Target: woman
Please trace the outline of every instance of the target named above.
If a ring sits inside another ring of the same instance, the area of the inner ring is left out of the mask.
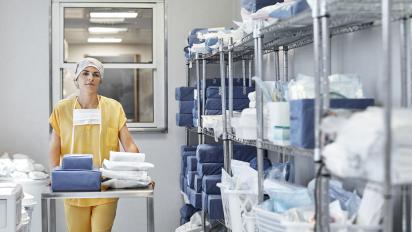
[[[119,151],[119,139],[125,151],[130,152],[140,152],[130,134],[126,125],[126,117],[123,109],[120,103],[115,100],[98,95],[99,86],[102,82],[104,70],[101,62],[93,58],[85,58],[77,64],[74,80],[75,85],[80,90],[79,95],[68,99],[61,100],[54,109],[49,120],[53,129],[50,153],[50,159],[52,168],[60,165],[61,156],[65,154],[93,154],[93,162],[95,167],[101,167],[102,161],[109,158],[109,151]],[[117,199],[113,198],[101,198],[97,199],[69,199],[64,202],[68,232],[102,232],[111,231],[116,212],[117,204]]]

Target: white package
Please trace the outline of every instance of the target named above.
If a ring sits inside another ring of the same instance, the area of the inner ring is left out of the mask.
[[[114,161],[110,161],[105,159],[103,162],[103,168],[110,170],[123,171],[146,171],[151,168],[154,168],[154,165],[150,163],[146,162],[130,162]]]
[[[119,161],[138,162],[144,162],[145,160],[145,154],[143,153],[122,152],[120,152],[110,151],[110,161]]]
[[[47,179],[49,175],[43,172],[37,171],[31,171],[33,172],[29,172],[28,177],[31,179],[36,180],[40,180]]]
[[[104,177],[115,179],[132,180],[146,180],[149,178],[147,172],[148,171],[117,171],[109,170],[102,168],[100,168],[103,178]]]
[[[104,186],[107,186],[111,188],[119,189],[128,188],[133,188],[146,187],[148,186],[150,182],[150,177],[149,180],[126,180],[112,179],[102,182],[103,187]]]
[[[383,211],[384,201],[383,195],[379,191],[380,187],[369,183],[366,187],[364,192],[358,212],[357,216],[356,223],[360,225],[378,225],[383,215]]]

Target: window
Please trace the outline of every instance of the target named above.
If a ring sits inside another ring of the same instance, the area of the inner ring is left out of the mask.
[[[54,106],[61,99],[69,97],[78,92],[73,82],[74,71],[76,62],[85,57],[93,57],[103,62],[105,71],[100,90],[101,95],[115,99],[121,103],[127,116],[127,125],[131,131],[144,131],[149,130],[162,131],[166,129],[166,100],[165,56],[164,7],[163,2],[146,1],[142,3],[137,2],[129,3],[89,2],[74,2],[68,0],[53,3],[52,34],[52,62],[53,72],[52,79],[53,101]]]

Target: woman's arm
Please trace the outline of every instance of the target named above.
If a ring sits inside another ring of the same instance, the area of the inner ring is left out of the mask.
[[[49,156],[51,168],[52,169],[60,164],[60,158],[61,146],[60,139],[59,135],[56,134],[54,130],[52,132],[51,144],[49,154]]]
[[[139,153],[139,149],[138,148],[135,144],[131,135],[126,125],[124,125],[120,130],[119,134],[119,138],[122,145],[125,151],[128,152]]]

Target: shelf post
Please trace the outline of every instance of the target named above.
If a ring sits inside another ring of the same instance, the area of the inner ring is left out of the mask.
[[[225,69],[226,71],[225,56],[223,47],[224,43],[223,39],[219,39],[219,52],[220,66],[221,88],[222,113],[222,123],[223,131],[222,138],[223,142],[224,160],[224,168],[230,175],[231,173],[230,167],[229,146],[227,132],[227,124],[226,103],[226,86],[225,82],[226,76]]]
[[[201,110],[202,112],[201,103],[201,89],[200,72],[200,68],[199,53],[196,53],[195,57],[196,63],[197,90],[197,130],[198,140],[198,144],[202,144],[203,143],[202,138],[203,138],[202,134],[201,117]]]

